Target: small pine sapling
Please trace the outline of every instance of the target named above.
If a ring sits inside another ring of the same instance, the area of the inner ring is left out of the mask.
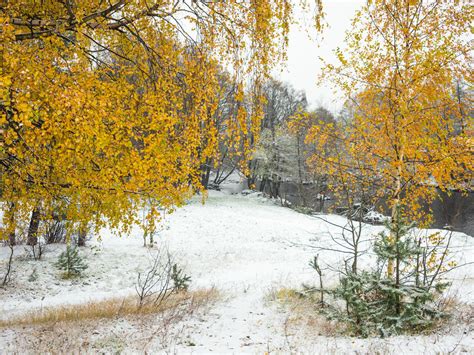
[[[173,280],[174,285],[174,289],[179,292],[180,291],[187,291],[189,287],[190,281],[191,283],[191,278],[190,276],[185,274],[181,268],[176,264],[173,264],[171,275],[171,279]]]
[[[76,247],[72,247],[68,245],[65,251],[60,254],[58,261],[54,264],[58,269],[63,271],[63,278],[68,279],[74,277],[80,276],[83,271],[89,267],[85,263],[82,257],[80,256]]]
[[[439,273],[434,272],[429,283],[420,281],[420,269],[426,268],[423,261],[415,262],[420,254],[426,253],[413,236],[412,230],[415,224],[406,222],[399,214],[397,219],[387,224],[388,233],[383,232],[379,234],[373,250],[378,259],[377,268],[356,273],[350,272],[344,274],[339,284],[332,292],[333,296],[344,301],[346,306],[344,312],[336,309],[329,316],[347,324],[354,334],[365,337],[377,332],[382,336],[402,333],[407,331],[427,329],[436,321],[445,316],[444,312],[436,306],[435,300],[448,284],[439,280]],[[394,260],[394,270],[393,277],[388,276],[385,271],[389,260]],[[439,259],[438,263],[443,264],[443,259]],[[392,236],[396,236],[396,241],[392,240]],[[441,255],[446,254],[447,248]]]
[[[28,281],[30,282],[34,282],[38,280],[38,275],[37,270],[35,267],[30,275],[29,274]]]

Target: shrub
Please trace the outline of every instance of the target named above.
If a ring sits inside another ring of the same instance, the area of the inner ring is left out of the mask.
[[[319,288],[310,288],[306,286],[304,294],[320,292],[322,300],[323,292],[329,294],[335,302],[321,309],[330,319],[337,320],[347,325],[350,333],[364,337],[378,333],[381,337],[413,331],[420,331],[428,328],[447,315],[436,301],[449,284],[442,281],[441,276],[446,269],[448,250],[451,236],[446,240],[439,233],[419,238],[413,232],[414,224],[407,222],[401,216],[394,221],[387,222],[388,233],[383,232],[378,235],[371,249],[377,258],[377,264],[365,270],[346,267],[340,271],[340,282],[334,289],[322,290],[322,282]],[[321,280],[321,273],[315,257],[312,267],[317,271]],[[339,307],[341,299],[345,307]]]
[[[176,291],[187,291],[189,287],[190,281],[191,283],[191,278],[190,276],[185,274],[181,268],[176,264],[173,264],[173,266],[171,272],[171,278],[174,284],[174,287]]]
[[[181,268],[175,263],[171,254],[166,249],[162,248],[152,255],[149,267],[143,272],[139,272],[137,276],[137,281],[135,287],[138,298],[138,302],[140,307],[150,304],[161,305],[172,294],[181,291],[187,291],[191,280],[190,276],[184,274]]]
[[[63,222],[59,220],[54,220],[50,221],[45,221],[46,226],[45,235],[44,237],[46,244],[59,243],[64,243],[66,240],[66,230],[64,222]]]
[[[65,251],[60,254],[58,261],[54,264],[59,270],[63,270],[63,278],[68,278],[80,276],[83,271],[89,267],[85,263],[82,257],[80,256],[76,247],[72,247],[68,245]]]
[[[38,280],[38,275],[37,270],[35,267],[30,275],[29,274],[28,281],[30,282],[34,282]]]
[[[310,215],[315,211],[310,207],[302,206],[295,206],[291,208],[293,209],[293,210],[299,213]]]
[[[364,271],[358,274],[351,273],[344,277],[332,293],[336,298],[344,300],[346,305],[345,312],[335,308],[326,311],[330,319],[336,319],[347,324],[355,335],[366,337],[376,332],[382,337],[409,331],[417,331],[428,328],[436,321],[446,315],[434,305],[435,294],[428,287],[405,284],[398,285],[391,279],[384,277],[378,272]]]

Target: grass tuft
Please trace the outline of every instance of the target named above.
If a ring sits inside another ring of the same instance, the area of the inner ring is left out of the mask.
[[[4,327],[48,324],[60,322],[79,322],[85,320],[119,318],[129,316],[161,313],[171,309],[175,309],[185,305],[188,310],[197,309],[213,301],[217,300],[219,294],[215,288],[200,290],[189,292],[183,292],[171,294],[166,300],[159,304],[155,304],[152,302],[145,304],[140,307],[136,296],[131,296],[123,298],[113,298],[97,301],[93,301],[81,304],[66,305],[57,307],[50,307],[32,311],[22,315],[4,320],[0,320],[0,327]]]

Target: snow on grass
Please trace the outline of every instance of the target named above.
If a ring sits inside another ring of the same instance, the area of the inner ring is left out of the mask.
[[[203,206],[200,197],[195,197],[185,206],[164,219],[157,240],[159,245],[167,247],[192,278],[192,289],[216,287],[224,298],[204,316],[192,317],[182,323],[180,336],[187,341],[175,342],[172,351],[185,352],[249,353],[298,351],[314,353],[357,351],[370,353],[376,350],[383,352],[395,351],[399,347],[407,351],[432,352],[459,351],[463,349],[474,351],[473,329],[464,334],[465,329],[455,329],[452,334],[365,340],[339,337],[310,336],[300,329],[289,334],[285,323],[289,314],[277,304],[268,301],[268,294],[273,289],[284,287],[299,287],[302,282],[313,283],[317,281],[315,273],[308,265],[309,259],[319,252],[321,262],[334,266],[342,260],[341,255],[328,251],[317,250],[313,246],[335,247],[331,238],[342,231],[335,225],[345,225],[345,218],[333,215],[308,216],[277,205],[258,194],[241,195],[238,188],[230,184],[223,192],[210,191],[208,200]],[[2,319],[42,307],[90,301],[133,294],[138,271],[146,269],[153,249],[144,248],[140,231],[137,227],[130,236],[119,238],[106,229],[100,232],[101,241],[90,241],[89,247],[80,249],[89,266],[83,277],[75,280],[60,280],[58,271],[51,265],[65,246],[52,246],[42,261],[23,260],[15,263],[16,271],[13,286],[0,291],[0,310]],[[474,301],[473,267],[469,265],[453,272],[453,292],[462,286],[461,300],[470,303]],[[474,238],[456,232],[452,244],[462,262],[473,262]],[[363,234],[366,239],[381,231],[383,227],[363,224]],[[0,349],[3,341],[8,341],[14,334],[0,331]],[[326,285],[337,282],[336,276],[328,271]],[[35,281],[27,281],[34,267],[39,278]],[[0,256],[4,261],[8,248],[0,248]],[[18,247],[19,254],[23,247]]]

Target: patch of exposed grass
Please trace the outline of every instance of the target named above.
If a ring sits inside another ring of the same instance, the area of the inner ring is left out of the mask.
[[[299,295],[297,290],[286,288],[281,288],[283,289],[276,290],[273,296],[274,300],[276,300],[282,302],[293,302],[296,300],[301,298],[301,296]]]
[[[288,315],[284,323],[285,332],[292,334],[307,334],[312,336],[316,335],[323,336],[337,336],[342,335],[346,332],[342,324],[332,320],[328,320],[325,315],[321,313],[321,305],[313,299],[306,297],[297,289],[288,288],[284,288],[272,289],[267,295],[267,300],[276,303],[284,309]]]
[[[123,298],[113,298],[97,301],[93,301],[81,304],[77,304],[54,307],[50,307],[32,311],[19,316],[0,321],[0,327],[4,327],[47,324],[61,322],[79,322],[84,320],[99,319],[107,319],[138,315],[144,315],[163,312],[184,306],[189,310],[197,309],[213,301],[217,300],[219,294],[215,288],[203,290],[198,290],[190,292],[173,293],[162,302],[158,304],[151,302],[144,304],[140,307],[136,296],[131,296]]]
[[[470,331],[474,330],[474,304],[460,301],[457,293],[453,294],[439,298],[437,305],[441,311],[448,315],[439,319],[430,327],[420,333],[423,334],[428,335],[435,332],[441,332],[446,331],[451,332],[460,328],[466,328]]]

